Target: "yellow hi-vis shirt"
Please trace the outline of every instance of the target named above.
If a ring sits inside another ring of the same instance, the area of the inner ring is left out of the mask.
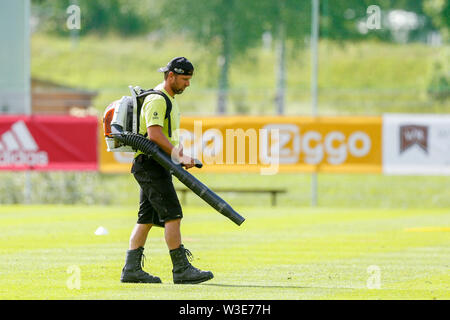
[[[174,147],[178,147],[179,143],[180,112],[178,105],[175,99],[171,97],[163,87],[162,83],[154,88],[156,90],[161,91],[168,96],[172,104],[172,108],[170,116],[171,118],[171,123],[172,137],[169,137],[168,128],[168,119],[165,119],[166,111],[167,108],[166,101],[162,96],[155,94],[148,95],[145,99],[140,114],[140,126],[139,133],[143,135],[147,134],[147,128],[154,125],[160,125],[164,134]],[[135,157],[143,153],[139,151],[135,153]]]

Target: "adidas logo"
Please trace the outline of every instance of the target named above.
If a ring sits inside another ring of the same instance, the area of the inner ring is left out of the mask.
[[[39,147],[23,121],[18,121],[12,125],[11,129],[0,136],[0,167],[19,166],[44,166],[48,165],[48,154],[44,151],[39,151]]]

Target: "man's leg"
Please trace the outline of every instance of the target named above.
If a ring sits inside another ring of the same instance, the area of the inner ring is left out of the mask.
[[[121,282],[138,283],[161,283],[160,278],[151,275],[142,270],[142,266],[141,265],[143,257],[144,246],[149,232],[153,224],[139,224],[138,222],[135,226],[131,234],[129,244],[129,250],[127,251],[126,262],[122,272],[121,278]]]
[[[167,221],[165,224],[165,240],[169,250],[173,250],[179,248],[181,244],[181,230],[180,232],[181,219],[177,219],[175,220]]]
[[[181,241],[181,230],[180,232],[181,219],[176,219],[174,220],[170,220],[165,222],[165,240],[170,252],[171,259],[173,264],[173,279],[175,284],[192,284],[204,282],[213,278],[212,272],[208,271],[203,271],[196,268],[189,263],[188,257],[193,257],[189,250],[185,249]]]
[[[131,234],[129,242],[129,250],[134,250],[141,247],[144,247],[147,239],[148,234],[153,225],[151,224],[136,224]]]
[[[160,279],[149,274],[142,270],[144,259],[144,246],[146,242],[149,230],[155,225],[161,227],[165,226],[160,221],[157,213],[150,200],[151,195],[157,190],[154,186],[153,176],[150,173],[149,168],[145,166],[145,162],[149,159],[141,155],[133,160],[133,165],[131,171],[140,187],[140,193],[138,217],[137,223],[134,227],[129,240],[129,249],[127,252],[125,265],[122,271],[121,282],[143,283],[161,283]]]

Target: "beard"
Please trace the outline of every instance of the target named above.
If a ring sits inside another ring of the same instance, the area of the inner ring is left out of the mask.
[[[182,94],[184,92],[185,88],[178,87],[174,85],[175,86],[171,86],[173,87],[171,88],[174,93],[177,94]]]

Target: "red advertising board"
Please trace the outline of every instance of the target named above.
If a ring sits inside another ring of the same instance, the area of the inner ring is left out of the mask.
[[[98,119],[94,117],[48,116],[2,116],[0,118],[0,170],[36,170],[40,171],[59,170],[98,170],[97,146],[98,132]]]

